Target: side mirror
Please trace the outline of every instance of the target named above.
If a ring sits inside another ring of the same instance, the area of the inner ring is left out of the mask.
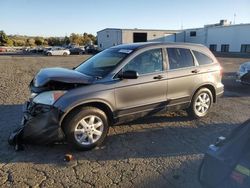
[[[126,70],[128,71],[121,72],[118,77],[121,79],[137,79],[139,75],[137,71],[130,70]]]

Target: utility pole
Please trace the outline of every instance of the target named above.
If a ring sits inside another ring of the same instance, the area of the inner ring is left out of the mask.
[[[235,24],[236,14],[235,12],[234,14],[234,19],[233,24]]]

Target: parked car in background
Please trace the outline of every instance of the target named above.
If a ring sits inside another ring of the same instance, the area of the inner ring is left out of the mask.
[[[28,53],[30,49],[30,47],[23,47],[22,50],[24,53]]]
[[[43,69],[35,76],[30,85],[31,96],[24,108],[23,128],[21,128],[21,138],[15,139],[33,143],[43,143],[45,144],[65,139],[74,147],[81,150],[86,150],[91,149],[102,143],[107,135],[109,127],[117,122],[128,121],[140,117],[168,110],[175,110],[186,109],[188,113],[196,118],[201,118],[207,115],[211,107],[224,92],[224,86],[221,82],[222,75],[220,65],[212,53],[205,46],[192,44],[156,43],[137,43],[133,44],[121,45],[107,49],[101,52],[87,60],[74,69],[56,68],[49,68]],[[15,132],[10,139],[11,144],[16,137]]]
[[[86,53],[91,54],[96,54],[100,52],[100,50],[99,50],[97,45],[87,45],[85,48]]]
[[[76,47],[68,49],[70,50],[70,54],[74,54],[81,55],[85,53],[85,47]]]
[[[46,54],[48,52],[46,51],[50,51],[53,47],[46,47],[43,49],[43,53]]]
[[[0,52],[7,52],[7,49],[3,47],[0,47]]]
[[[36,53],[43,53],[44,47],[40,46],[36,46],[38,47],[31,48],[27,48],[27,51],[25,52]]]
[[[241,83],[244,84],[249,84],[250,86],[250,62],[246,62],[242,64],[241,64],[237,73],[236,74],[236,81]]]
[[[62,47],[52,47],[52,48],[47,50],[46,53],[47,56],[57,55],[61,55],[65,56],[70,55],[70,53],[69,49],[66,49]]]

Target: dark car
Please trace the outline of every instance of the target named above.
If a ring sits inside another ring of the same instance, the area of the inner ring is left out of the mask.
[[[38,46],[35,48],[31,48],[27,50],[31,53],[43,53],[44,52],[44,48],[42,46]]]
[[[96,54],[100,52],[97,46],[95,45],[87,45],[85,48],[85,52],[89,54]]]
[[[85,47],[76,47],[68,49],[70,50],[70,54],[75,54],[80,55],[85,54]]]
[[[24,109],[23,127],[13,133],[9,143],[13,143],[13,139],[24,142],[39,143],[49,143],[66,139],[68,143],[79,149],[84,150],[90,149],[102,143],[107,135],[109,127],[115,123],[129,120],[167,110],[173,110],[186,109],[189,114],[197,118],[206,116],[213,104],[217,101],[217,97],[223,95],[224,87],[221,81],[221,67],[215,57],[205,46],[192,44],[164,43],[136,43],[116,46],[103,51],[92,57],[72,70],[63,68],[46,68],[39,71],[30,84],[31,96]]]
[[[250,85],[250,62],[246,62],[242,64],[241,64],[237,73],[236,74],[236,81],[246,85]]]

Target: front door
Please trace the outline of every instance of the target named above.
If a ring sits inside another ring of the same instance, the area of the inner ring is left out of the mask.
[[[119,117],[132,114],[143,112],[157,111],[165,107],[166,103],[167,84],[166,75],[164,71],[163,64],[162,49],[158,48],[145,51],[138,55],[125,65],[122,71],[131,70],[137,71],[139,73],[139,77],[136,79],[124,79],[120,81],[119,86],[115,90],[116,105],[118,110],[117,115]]]

